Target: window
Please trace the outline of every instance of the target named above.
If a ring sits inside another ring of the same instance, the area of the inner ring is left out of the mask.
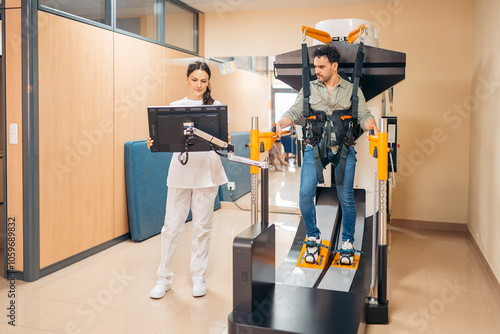
[[[285,84],[275,84],[272,88],[272,119],[275,124],[280,120],[284,113],[290,109],[293,105],[297,97],[297,91]]]
[[[109,10],[110,6],[110,0],[90,0],[71,1],[49,0],[40,0],[40,5],[85,18],[90,20],[108,25],[110,25],[111,11]]]
[[[195,22],[197,22],[197,16],[194,12],[172,2],[166,1],[165,4],[165,43],[177,47],[190,51],[197,52],[197,43],[195,43],[197,35],[196,32]]]
[[[159,44],[179,49],[191,53],[198,53],[198,11],[178,0],[39,0],[38,5],[40,10],[111,30],[129,34],[141,38],[154,41]],[[0,7],[5,1],[0,0]]]
[[[134,0],[132,1],[116,1],[116,28],[154,40],[158,40],[158,33],[157,16],[158,8],[156,0]]]

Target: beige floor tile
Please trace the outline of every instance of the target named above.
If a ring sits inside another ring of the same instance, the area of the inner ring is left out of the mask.
[[[54,334],[54,332],[51,332],[43,330],[21,326],[16,323],[16,326],[0,323],[0,333],[5,334]]]
[[[187,222],[174,263],[175,278],[172,288],[162,299],[152,300],[148,294],[156,281],[156,272],[160,257],[160,235],[155,236],[139,243],[126,241],[32,283],[16,282],[18,313],[18,323],[26,326],[12,329],[0,317],[0,333],[30,334],[63,333],[74,327],[84,333],[192,333],[227,334],[227,317],[232,310],[232,239],[250,226],[250,211],[220,209],[215,212],[207,275],[207,295],[202,298],[192,298],[192,282],[189,270],[192,225]],[[366,334],[388,333],[395,334],[420,333],[424,334],[500,333],[500,296],[495,295],[463,232],[431,231],[391,227],[389,239],[388,297],[390,304],[390,323],[386,325],[369,325]],[[295,235],[299,216],[279,213],[270,213],[270,222],[275,224],[277,237],[276,258],[277,264],[285,258]],[[0,279],[0,305],[5,305],[9,283]]]
[[[495,333],[497,330],[492,315],[488,313],[468,310],[461,310],[452,308],[443,303],[435,302],[431,308],[432,326],[433,330],[447,331],[458,334],[479,333]]]
[[[434,303],[438,303],[446,306],[446,308],[451,308],[463,310],[468,310],[489,313],[489,309],[485,299],[481,292],[470,292],[462,290],[460,285],[457,287],[451,283],[440,288],[432,287],[428,287],[430,304]]]
[[[368,325],[366,330],[366,334],[417,334],[415,333],[422,334],[430,334],[434,333],[430,330],[419,331],[414,328],[407,327],[392,323],[385,325]]]
[[[402,301],[398,300],[389,300],[389,317],[391,325],[398,329],[404,328],[406,330],[415,332],[428,331],[432,330],[432,325],[431,320],[426,315],[429,308],[429,302]]]
[[[428,287],[421,285],[404,285],[396,283],[396,284],[389,286],[388,284],[388,298],[392,304],[393,301],[398,303],[399,306],[402,303],[409,302],[421,304],[427,304],[429,300],[428,293]]]
[[[500,296],[492,294],[487,293],[483,293],[483,296],[488,306],[489,312],[496,315],[500,315]]]
[[[29,296],[67,302],[71,301],[80,296],[90,291],[100,285],[100,283],[81,280],[60,278],[52,281],[48,278],[43,285],[36,287],[31,287],[27,290],[20,290],[20,293]]]
[[[149,291],[143,293],[137,298],[133,300],[127,305],[121,311],[139,314],[155,314],[158,318],[162,318],[166,320],[174,319],[183,309],[193,302],[194,298],[191,294],[181,294],[173,290],[169,290],[163,298],[159,299],[154,299],[150,298]]]
[[[232,305],[233,287],[232,283],[232,279],[226,279],[220,278],[215,281],[207,283],[207,294],[204,298],[212,300],[217,300],[224,301]]]
[[[412,247],[407,250],[403,251],[397,251],[391,250],[388,255],[388,267],[401,268],[423,268],[425,264],[424,260],[421,255],[421,251],[416,251],[419,249],[415,247]]]
[[[493,320],[495,324],[497,332],[495,333],[500,333],[500,315],[496,314],[495,314],[493,315],[492,316]]]
[[[424,246],[424,251],[423,256],[426,260],[429,259],[436,259],[449,261],[458,262],[464,261],[464,258],[472,254],[472,250],[467,246],[460,244],[448,242],[446,242],[439,244],[433,244],[428,246]]]
[[[459,262],[449,261],[433,258],[425,258],[425,267],[426,271],[433,272],[441,272],[448,273],[452,275],[458,275],[463,276],[470,275],[474,275],[474,271],[468,261],[461,261]]]
[[[426,285],[426,271],[422,268],[399,268],[389,267],[387,271],[388,273],[388,282],[393,286],[395,284],[410,285]]]
[[[222,327],[227,326],[227,318],[232,310],[232,303],[225,302],[225,301],[203,298],[194,299],[194,302],[187,306],[176,318],[178,320],[197,323]]]
[[[225,329],[220,326],[214,326],[201,324],[177,320],[172,320],[174,321],[169,322],[167,326],[164,326],[154,334],[223,334]]]
[[[479,278],[475,274],[465,275],[458,275],[453,273],[443,272],[436,272],[426,271],[426,280],[428,286],[439,287],[439,288],[443,286],[448,282],[457,282],[454,283],[464,287],[463,290],[468,291],[481,291],[481,282]]]
[[[169,326],[169,322],[163,317],[159,316],[156,314],[141,314],[126,312],[119,312],[110,317],[85,333],[90,334],[115,333],[126,334],[135,334],[139,333],[144,334],[154,334],[160,329],[165,326]]]
[[[78,333],[76,332],[86,333],[113,315],[117,313],[117,311],[104,308],[97,304],[91,306],[68,303],[52,312],[40,319],[34,321],[28,325],[29,327],[59,333]]]
[[[133,300],[145,293],[145,289],[135,287],[130,285],[132,280],[139,283],[144,282],[135,276],[126,275],[122,275],[121,280],[111,280],[73,300],[72,303],[80,304],[89,306],[98,304],[99,306],[114,310],[121,310]]]
[[[26,326],[36,320],[40,319],[67,304],[64,302],[34,297],[23,295],[18,295],[15,300],[16,312],[16,325],[21,326]],[[1,322],[8,322],[9,318],[5,317],[1,317]]]

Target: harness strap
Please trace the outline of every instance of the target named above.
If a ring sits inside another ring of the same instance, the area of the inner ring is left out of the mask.
[[[302,46],[302,79],[303,103],[303,112],[305,117],[309,117],[309,111],[310,107],[309,102],[309,98],[311,94],[310,87],[311,73],[310,69],[309,56],[308,50],[307,43],[302,43],[301,48]]]
[[[364,56],[363,47],[364,43],[360,41],[359,45],[354,66],[353,71],[353,80],[352,101],[351,103],[352,107],[352,116],[355,120],[358,118],[358,109],[359,99],[358,94],[359,84],[362,73]]]
[[[314,145],[313,148],[313,154],[317,171],[318,177],[318,182],[320,183],[324,183],[323,170],[319,149],[319,145]]]
[[[336,179],[336,184],[341,186],[343,183],[343,179],[344,177],[346,160],[349,150],[350,146],[354,145],[353,130],[352,123],[351,123],[345,137],[337,154],[339,155],[338,162],[338,167]]]
[[[349,149],[349,147],[343,143],[342,143],[340,148],[340,152],[336,153],[339,154],[339,158],[338,167],[336,178],[336,184],[340,186],[342,186],[345,169],[346,160]]]

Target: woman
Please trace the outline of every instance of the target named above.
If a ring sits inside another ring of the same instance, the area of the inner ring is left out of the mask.
[[[168,191],[166,205],[165,223],[161,232],[161,261],[157,272],[158,280],[150,294],[151,298],[162,298],[171,287],[173,277],[172,268],[176,250],[190,209],[192,213],[193,232],[190,269],[193,283],[193,297],[203,297],[206,293],[204,277],[208,263],[208,255],[212,224],[214,201],[220,185],[228,182],[219,156],[213,151],[207,152],[190,152],[188,161],[185,165],[181,164],[178,153],[174,153],[171,162],[168,173],[167,182]],[[212,98],[209,81],[212,73],[205,62],[196,61],[187,67],[187,78],[188,94],[185,98],[171,103],[171,106],[221,105],[221,103]],[[154,142],[148,137],[148,149]]]

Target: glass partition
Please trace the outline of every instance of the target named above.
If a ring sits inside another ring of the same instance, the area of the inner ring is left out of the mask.
[[[195,24],[197,22],[196,17],[196,13],[169,1],[165,1],[165,43],[177,47],[194,52],[197,52],[196,34],[195,31],[197,30]]]
[[[111,15],[110,10],[105,9],[110,7],[110,0],[74,1],[41,0],[39,1],[40,5],[63,12],[67,13],[100,23],[110,25],[111,19]]]
[[[116,1],[116,28],[154,40],[158,40],[158,23],[157,18],[158,6],[156,0],[130,0],[128,1]]]

